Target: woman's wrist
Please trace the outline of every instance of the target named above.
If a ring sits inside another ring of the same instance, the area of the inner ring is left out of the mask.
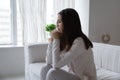
[[[53,39],[53,43],[56,42],[60,42],[60,40],[58,39]]]

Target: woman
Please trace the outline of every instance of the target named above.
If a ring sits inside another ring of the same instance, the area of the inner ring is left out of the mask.
[[[96,80],[96,71],[94,62],[92,49],[93,45],[91,42],[85,35],[82,31],[81,29],[81,25],[80,20],[78,14],[74,9],[68,8],[63,10],[58,13],[57,26],[56,30],[52,31],[51,34],[51,38],[50,42],[48,46],[46,60],[47,65],[44,66],[41,71],[41,80],[85,80],[85,77],[83,76],[86,76],[88,80]],[[66,64],[69,70],[67,71],[62,69]]]

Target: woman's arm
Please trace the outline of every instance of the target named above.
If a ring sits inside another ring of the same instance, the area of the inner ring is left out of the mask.
[[[84,73],[87,77],[88,75],[88,80],[97,80],[96,67],[95,68],[94,57],[92,53],[91,57],[93,58],[89,59],[89,60],[86,65],[86,71]]]
[[[65,54],[63,58],[60,58],[60,53],[61,55],[60,50],[60,46],[59,48],[60,44],[60,40],[58,39],[54,39],[53,44],[52,50],[53,52],[52,51],[53,57],[53,67],[58,68],[60,68],[66,65],[72,61],[74,59],[87,50],[85,49],[84,44],[81,38],[80,38],[74,41],[72,46],[70,50],[67,52]]]
[[[46,56],[46,63],[48,64],[52,64],[52,42],[53,41],[49,42],[47,49]]]
[[[89,72],[89,74],[85,76],[89,76],[88,77],[88,80],[97,80],[97,76],[95,67],[93,67],[93,71]]]

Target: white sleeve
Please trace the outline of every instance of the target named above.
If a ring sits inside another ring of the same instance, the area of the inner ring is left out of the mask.
[[[60,44],[60,41],[57,39],[56,38],[53,42],[53,48],[52,46],[53,53],[52,51],[53,57],[53,67],[56,68],[60,68],[66,65],[72,61],[74,59],[85,51],[86,51],[85,46],[84,48],[84,44],[82,40],[76,40],[74,41],[72,46],[70,50],[67,52],[65,54],[63,58],[60,58],[60,46],[59,48]]]
[[[46,63],[48,64],[52,64],[52,43],[51,41],[48,45],[46,55]]]

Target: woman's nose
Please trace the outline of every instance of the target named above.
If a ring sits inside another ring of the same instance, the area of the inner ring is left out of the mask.
[[[59,27],[58,23],[57,26],[58,27]]]

